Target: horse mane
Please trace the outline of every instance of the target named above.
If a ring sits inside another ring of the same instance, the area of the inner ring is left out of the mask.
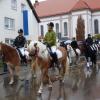
[[[3,54],[4,58],[4,59],[6,62],[10,62],[14,64],[17,63],[15,64],[19,63],[20,58],[18,53],[16,49],[13,47],[9,45],[2,43],[1,44],[1,50]]]
[[[38,41],[34,40],[36,41],[31,41],[28,47],[29,52],[30,51],[34,50],[34,44],[37,43],[37,45],[39,48],[39,56],[40,56],[45,59],[46,57],[47,59],[48,53],[46,45],[45,46],[42,42]],[[45,54],[44,55],[44,53],[45,53]]]

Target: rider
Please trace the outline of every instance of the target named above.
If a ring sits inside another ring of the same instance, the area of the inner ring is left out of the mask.
[[[26,58],[24,54],[22,54],[21,50],[24,49],[24,46],[26,42],[26,39],[23,35],[23,29],[19,29],[18,32],[19,35],[15,38],[15,40],[13,44],[17,49],[21,57],[25,62],[26,64]]]
[[[56,45],[56,34],[53,29],[54,27],[54,25],[51,21],[48,25],[48,31],[45,36],[44,39],[44,43],[46,43],[50,56],[52,62],[57,64],[57,68],[58,66],[59,68],[57,55],[54,51],[53,53],[51,47]],[[50,67],[51,67],[51,66],[50,65]]]
[[[77,48],[79,48],[78,44],[74,36],[72,39],[71,46],[75,52],[76,56],[78,56],[78,53],[76,51]]]
[[[91,45],[93,44],[93,40],[90,34],[88,34],[88,36],[86,40],[85,39],[86,44],[90,46]]]

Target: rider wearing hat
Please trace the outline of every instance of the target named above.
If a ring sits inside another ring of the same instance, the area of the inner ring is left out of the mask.
[[[21,29],[19,29],[18,32],[19,35],[15,38],[15,40],[13,44],[16,48],[20,48],[24,47],[24,46],[26,42],[26,40],[24,36],[23,35],[23,30]]]
[[[72,39],[71,45],[73,49],[74,50],[76,55],[78,56],[77,52],[76,51],[77,47],[78,49],[79,47],[77,42],[74,36]]]
[[[87,45],[92,45],[93,44],[93,40],[90,34],[88,34],[88,36],[85,42],[86,42]]]
[[[23,35],[23,30],[21,29],[19,29],[18,32],[19,35],[15,38],[15,40],[13,44],[17,49],[20,55],[21,59],[21,62],[23,59],[26,64],[27,62],[26,63],[26,58],[25,55],[21,52],[23,51],[24,51],[24,46],[26,42],[26,39]],[[21,51],[21,50],[22,50],[22,51]]]
[[[56,34],[53,29],[54,27],[54,25],[51,21],[48,25],[48,31],[45,36],[44,39],[44,43],[46,43],[50,56],[51,60],[55,63],[57,64],[57,68],[58,66],[58,60],[57,55],[54,51],[53,53],[51,47],[56,45]],[[51,67],[51,66],[50,65],[50,67]]]
[[[48,25],[48,32],[46,34],[44,38],[44,42],[47,42],[50,46],[54,46],[56,43],[56,34],[53,30],[54,25],[51,21]]]

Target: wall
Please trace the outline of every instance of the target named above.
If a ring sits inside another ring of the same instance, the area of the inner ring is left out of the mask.
[[[18,33],[18,29],[22,28],[23,30],[23,14],[21,10],[21,3],[25,4],[26,6],[26,10],[28,10],[28,23],[29,27],[28,25],[29,31],[29,36],[25,37],[30,40],[30,39],[32,40],[36,39],[37,41],[38,37],[38,32],[39,34],[38,29],[38,25],[39,25],[29,6],[26,0],[17,0],[17,10],[12,10],[11,7],[11,0],[0,0],[0,8],[3,8],[1,9],[0,10],[0,41],[1,41],[5,42],[5,38],[16,39],[14,38],[18,35],[17,31]],[[15,28],[16,29],[12,30],[5,29],[4,24],[4,17],[6,17],[10,18],[15,19]]]

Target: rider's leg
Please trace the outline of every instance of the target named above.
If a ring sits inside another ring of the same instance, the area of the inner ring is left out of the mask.
[[[53,54],[53,58],[55,65],[56,63],[57,68],[59,68],[59,63],[58,58],[56,52],[54,52]]]
[[[21,58],[21,64],[23,61],[23,56],[20,50],[19,49],[18,47],[17,49],[19,54]]]

